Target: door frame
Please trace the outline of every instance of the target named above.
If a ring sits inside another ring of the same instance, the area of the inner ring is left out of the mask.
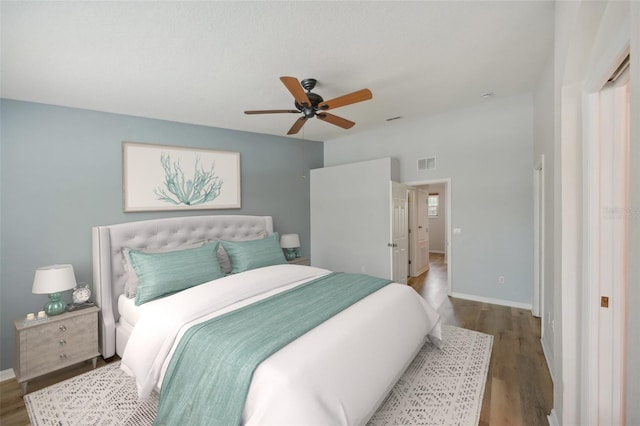
[[[452,282],[453,270],[452,243],[451,235],[452,223],[451,219],[452,215],[452,186],[450,177],[436,179],[404,182],[405,185],[412,186],[416,186],[438,184],[445,184],[445,192],[446,196],[445,209],[445,218],[446,252],[445,252],[447,268],[447,289],[449,297],[453,292],[453,286]],[[412,234],[410,238],[415,238]]]
[[[545,313],[544,308],[544,290],[545,247],[545,168],[544,155],[541,155],[534,168],[533,179],[534,191],[534,279],[532,313],[534,316],[542,318],[541,325],[541,340],[544,335],[545,324],[544,317]]]

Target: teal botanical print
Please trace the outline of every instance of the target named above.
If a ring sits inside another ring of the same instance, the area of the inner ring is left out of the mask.
[[[160,160],[165,173],[164,187],[159,187],[154,190],[159,200],[176,205],[182,205],[191,206],[203,204],[211,201],[220,195],[223,181],[214,171],[214,161],[208,171],[200,163],[200,158],[196,155],[193,175],[192,179],[187,179],[184,172],[181,168],[179,160],[172,162],[169,154],[161,153]]]

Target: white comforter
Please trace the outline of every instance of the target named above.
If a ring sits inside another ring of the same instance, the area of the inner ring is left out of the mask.
[[[370,418],[422,345],[427,334],[434,344],[439,344],[441,336],[439,316],[411,287],[399,284],[391,284],[362,300],[283,348],[264,361],[254,373],[243,414],[243,424],[338,425],[363,424]],[[162,378],[175,345],[190,326],[329,273],[324,269],[294,265],[277,265],[225,277],[140,306],[140,318],[133,330],[122,359],[122,370],[135,377],[140,397],[148,397],[154,388],[161,386]]]

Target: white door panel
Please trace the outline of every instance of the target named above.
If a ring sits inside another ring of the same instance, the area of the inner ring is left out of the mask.
[[[585,194],[586,204],[585,225],[584,280],[587,286],[584,291],[582,332],[585,357],[583,363],[589,374],[585,377],[583,386],[586,402],[582,415],[590,424],[625,424],[625,382],[627,378],[625,364],[627,325],[625,303],[627,299],[629,250],[629,217],[624,212],[629,212],[629,133],[630,119],[628,74],[622,74],[615,82],[586,98],[588,123],[585,142],[585,163],[589,166],[585,181]]]
[[[418,274],[423,273],[429,269],[429,228],[427,202],[428,192],[423,190],[418,191],[417,202],[418,206],[417,213],[418,217],[417,222],[418,225],[416,230],[417,246],[417,251],[418,255],[416,259],[417,264],[416,269]]]
[[[392,275],[390,278],[395,282],[405,284],[407,283],[408,267],[408,245],[409,241],[408,234],[408,186],[391,181],[391,216],[392,220],[391,227],[391,251]]]

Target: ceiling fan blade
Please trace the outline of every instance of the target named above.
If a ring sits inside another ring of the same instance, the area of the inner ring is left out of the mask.
[[[293,125],[287,133],[289,135],[297,134],[306,122],[307,118],[303,116],[296,120]]]
[[[318,119],[322,120],[329,123],[343,128],[348,129],[354,126],[356,123],[341,117],[324,112],[321,112],[316,115]]]
[[[318,106],[319,109],[324,110],[332,109],[344,106],[363,101],[372,99],[372,92],[368,89],[363,89],[358,91],[347,94],[321,103]]]
[[[283,113],[300,113],[300,111],[296,110],[255,110],[251,111],[245,111],[244,113],[249,115],[254,114],[262,114]]]
[[[280,78],[283,83],[293,96],[296,101],[301,105],[306,106],[311,106],[311,103],[305,91],[298,80],[294,77],[284,76]]]

